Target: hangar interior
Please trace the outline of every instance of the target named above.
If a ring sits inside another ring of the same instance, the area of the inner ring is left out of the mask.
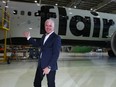
[[[37,2],[37,3],[41,4],[45,4],[54,5],[63,6],[71,8],[74,8],[88,10],[94,10],[100,12],[110,13],[114,13],[115,15],[116,11],[116,0],[36,0]],[[26,2],[35,3],[35,1],[33,0],[11,0],[9,1],[13,1]]]
[[[61,53],[59,59],[58,64],[59,68],[56,75],[56,87],[116,87],[116,59],[114,58],[109,59],[109,58],[106,53],[102,54],[102,49],[97,49],[98,53],[94,53],[94,52],[82,54],[71,53],[71,54],[67,52],[63,53]],[[35,52],[33,60],[31,60],[26,58],[28,54],[28,46],[15,46],[15,45],[11,47],[9,46],[5,48],[7,48],[8,56],[10,56],[15,59],[15,61],[11,60],[10,62],[8,59],[7,63],[9,64],[6,64],[6,60],[1,63],[0,61],[0,87],[33,87],[33,82],[38,62],[36,59],[36,55],[37,53]],[[54,5],[63,6],[71,8],[89,10],[94,10],[100,12],[111,13],[116,14],[116,0],[37,0],[36,4],[37,3],[42,4],[47,4]],[[35,1],[33,0],[8,0],[8,1],[27,2],[31,3],[35,3]],[[44,78],[42,83],[42,87],[47,87],[47,83],[46,78]],[[0,53],[0,58],[3,57],[4,49],[3,50],[1,46],[0,48],[0,52],[1,50],[2,56]],[[70,45],[68,48],[64,46],[65,50],[69,51],[70,49]],[[20,52],[18,53],[17,54],[17,49]],[[12,56],[11,53],[11,48],[12,50]],[[33,49],[30,49],[30,53],[32,50]],[[39,49],[34,49],[34,51],[37,50]],[[22,57],[22,61],[21,59]]]
[[[34,3],[42,4],[57,5],[63,7],[63,6],[66,7],[78,9],[89,10],[98,12],[102,12],[116,14],[116,0],[34,0],[36,1],[32,0],[6,0],[6,1],[10,2],[11,1],[23,2]],[[24,50],[23,51],[21,47],[23,46],[18,46],[20,47],[16,47],[16,49],[20,49],[20,51],[23,57],[24,56],[25,56],[24,52],[25,54],[25,49],[29,48],[27,47],[26,46]],[[63,50],[67,50],[66,51],[70,50],[71,45],[70,47],[69,45],[67,48],[65,46]],[[9,51],[10,48],[11,47],[7,47]],[[3,1],[5,0],[3,0],[1,0]]]

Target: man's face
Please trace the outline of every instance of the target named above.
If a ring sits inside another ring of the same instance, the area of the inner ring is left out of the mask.
[[[45,24],[45,29],[46,33],[50,33],[54,30],[53,23],[51,21],[47,21]]]

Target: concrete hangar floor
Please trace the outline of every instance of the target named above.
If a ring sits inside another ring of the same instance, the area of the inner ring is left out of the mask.
[[[116,87],[116,60],[115,58],[111,58],[109,59],[107,54],[105,53],[91,53],[79,54],[71,53],[61,53],[58,61],[59,69],[57,72],[56,79],[56,87]],[[37,60],[26,59],[26,60],[16,60],[11,62],[11,64],[1,63],[0,66],[0,87],[33,87],[33,81],[37,65]],[[42,84],[44,85],[41,87],[47,87],[47,84],[46,79],[45,77]]]

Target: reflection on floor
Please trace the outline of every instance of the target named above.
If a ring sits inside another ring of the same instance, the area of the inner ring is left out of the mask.
[[[70,55],[70,60],[64,60],[62,59],[58,61],[59,69],[57,72],[56,79],[56,87],[116,87],[116,60],[114,59],[108,59],[108,56],[98,56],[100,57],[92,56],[86,56],[86,57],[81,56],[80,58],[80,55],[78,60],[78,57],[79,56],[75,56],[77,59],[73,60],[71,60],[71,58],[74,59],[74,57],[72,57]],[[11,64],[6,64],[4,63],[0,64],[0,87],[33,87],[33,81],[35,73],[35,72],[37,65],[37,60],[20,60],[18,61],[12,61]],[[44,85],[41,87],[47,87],[47,84],[46,79],[45,77],[42,84]]]

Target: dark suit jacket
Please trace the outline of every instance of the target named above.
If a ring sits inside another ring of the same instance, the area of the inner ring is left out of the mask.
[[[38,42],[31,38],[29,39],[29,43],[33,44],[32,45],[40,47],[40,55],[42,52],[42,55],[40,59],[39,57],[39,62],[41,66],[42,70],[43,69],[46,67],[50,66],[51,68],[51,70],[57,70],[58,68],[57,63],[57,59],[58,59],[61,47],[61,38],[57,35],[54,33],[52,33],[48,38],[44,44],[43,43],[45,36],[46,35],[43,35],[39,42]]]

